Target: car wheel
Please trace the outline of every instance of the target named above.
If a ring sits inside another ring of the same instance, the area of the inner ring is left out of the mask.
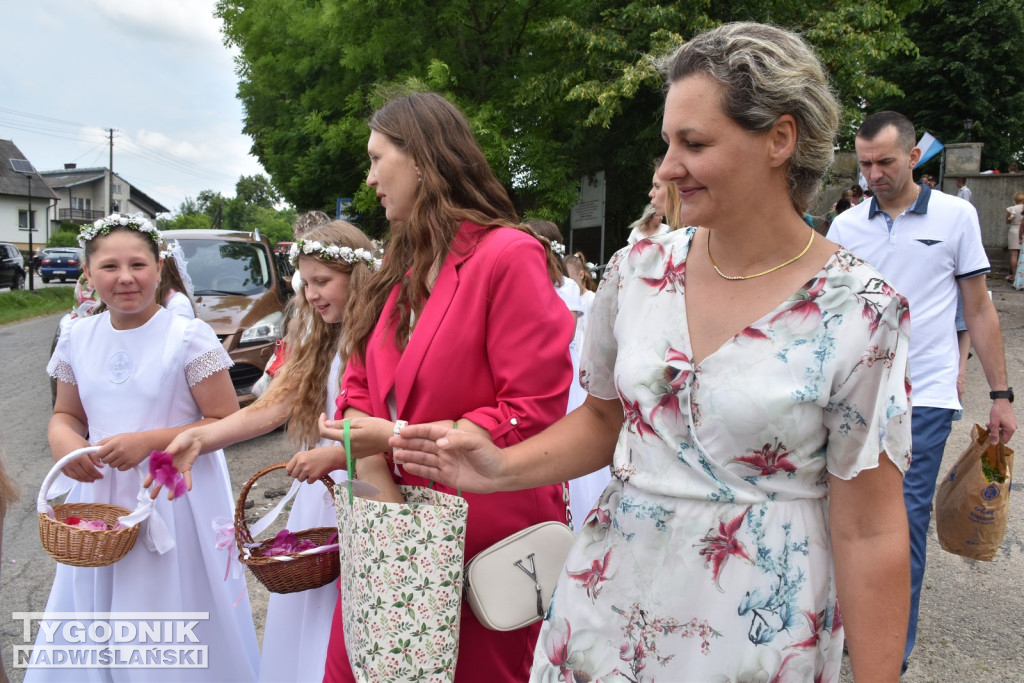
[[[24,284],[25,278],[24,274],[16,273],[12,282],[11,286],[11,290],[19,290],[24,288]]]
[[[45,284],[49,283],[50,279],[46,277],[42,277],[41,275],[42,282]]]
[[[65,283],[68,281],[64,278],[60,278],[60,283],[64,284]]]

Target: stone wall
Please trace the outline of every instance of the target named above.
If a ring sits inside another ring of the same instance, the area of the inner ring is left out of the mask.
[[[1013,204],[1013,195],[1017,192],[1024,192],[1024,173],[979,173],[982,143],[955,143],[946,146],[946,168],[941,190],[951,194],[956,194],[955,177],[964,177],[972,193],[972,201],[978,213],[983,242],[993,259],[1006,258],[1007,228],[1005,221],[1005,208]],[[831,174],[818,199],[811,208],[811,213],[820,221],[839,198],[843,189],[847,188],[857,181],[858,175],[856,156],[854,152],[837,152]]]

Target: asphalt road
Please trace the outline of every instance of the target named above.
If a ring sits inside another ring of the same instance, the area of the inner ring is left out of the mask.
[[[1024,632],[1018,624],[1024,612],[1024,592],[1019,588],[1024,569],[1024,505],[1015,483],[1008,533],[996,561],[986,563],[963,559],[940,550],[932,528],[929,541],[929,559],[922,599],[917,647],[904,680],[908,683],[968,681],[1024,681]],[[56,565],[43,551],[38,540],[35,501],[39,485],[52,463],[44,432],[51,408],[44,368],[58,315],[28,321],[0,326],[0,349],[4,349],[0,366],[0,445],[5,453],[8,469],[21,487],[23,498],[10,509],[4,524],[2,562],[0,566],[0,652],[12,681],[22,681],[23,670],[11,670],[11,645],[22,642],[21,622],[12,620],[12,612],[43,610]],[[989,285],[1001,316],[1011,382],[1024,389],[1024,292],[1012,291],[997,269]],[[290,457],[291,451],[282,431],[227,449],[228,462],[236,494],[248,478],[267,465]],[[964,420],[954,424],[941,471],[947,470],[968,442],[972,422],[985,423],[989,406],[987,385],[976,358],[970,361]],[[250,578],[250,592],[258,629],[261,633],[267,593]],[[1010,443],[1024,444],[1024,432]],[[854,679],[844,670],[843,683]],[[251,493],[261,507],[266,502]]]

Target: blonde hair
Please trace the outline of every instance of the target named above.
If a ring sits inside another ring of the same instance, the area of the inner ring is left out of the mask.
[[[658,63],[669,85],[692,75],[704,74],[723,86],[722,105],[724,113],[745,130],[765,133],[785,114],[793,116],[797,124],[797,142],[788,169],[791,202],[801,215],[817,194],[824,176],[834,160],[834,141],[839,124],[840,106],[820,62],[811,47],[797,34],[773,26],[749,22],[738,22],[727,24],[698,35]]]
[[[683,227],[681,215],[682,204],[678,190],[674,184],[668,182],[668,187],[665,196],[665,211],[664,220],[671,230],[676,230]]]
[[[1017,192],[1014,196],[1014,201],[1017,205],[1018,204],[1024,203],[1024,192]]]
[[[15,502],[19,499],[19,495],[17,487],[7,474],[4,458],[0,452],[0,520],[2,520],[7,510],[11,503]]]
[[[324,409],[328,394],[327,384],[334,355],[341,354],[343,363],[347,356],[339,346],[344,323],[328,323],[308,305],[296,306],[299,333],[285,338],[290,350],[288,359],[265,393],[258,399],[257,404],[272,404],[284,401],[290,410],[287,432],[294,446],[312,448],[319,439],[317,420]],[[346,221],[336,220],[309,228],[303,239],[318,241],[325,245],[347,246],[353,249],[361,248],[372,251],[373,246],[369,238],[360,230]],[[346,317],[355,292],[364,287],[371,274],[368,266],[361,262],[351,264],[339,259],[324,259],[318,261],[332,270],[351,274]]]

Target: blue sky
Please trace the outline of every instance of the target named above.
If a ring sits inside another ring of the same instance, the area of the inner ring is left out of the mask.
[[[108,166],[109,154],[106,129],[115,128],[113,168],[120,176],[174,211],[187,196],[194,198],[201,190],[212,189],[232,197],[238,176],[263,172],[257,160],[248,153],[252,141],[242,133],[242,106],[235,96],[237,85],[232,54],[223,44],[218,20],[213,17],[214,0],[33,0],[29,2],[4,2],[0,10],[0,45],[4,45],[4,59],[0,60],[0,138],[12,139],[38,171],[58,169],[70,161],[81,167]]]

